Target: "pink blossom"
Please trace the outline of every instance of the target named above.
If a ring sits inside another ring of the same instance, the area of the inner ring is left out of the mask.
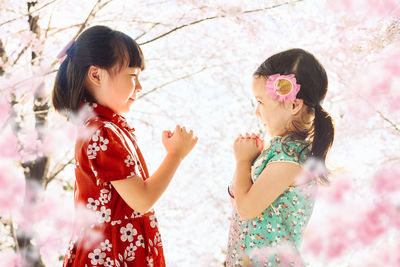
[[[43,131],[45,137],[44,138],[45,141],[41,148],[42,152],[47,155],[54,155],[58,153],[64,153],[74,147],[75,135],[75,128],[73,125],[64,123],[63,121],[63,125],[55,125],[51,128],[48,128]]]
[[[327,4],[337,12],[345,12],[351,15],[361,14],[365,16],[381,16],[385,15],[388,16],[390,15],[394,17],[399,16],[400,12],[398,8],[398,1],[394,0],[387,0],[383,1],[379,0],[366,0],[368,1],[360,0],[329,0]]]
[[[0,214],[4,214],[15,213],[22,207],[25,190],[25,183],[23,179],[22,174],[18,168],[12,163],[3,161],[0,167],[0,188],[2,189],[0,195]]]
[[[12,267],[23,266],[21,257],[14,251],[10,249],[6,250],[0,251],[0,262],[2,265],[3,266]]]
[[[331,204],[338,205],[344,201],[345,196],[350,194],[353,189],[353,187],[351,183],[351,177],[346,176],[348,175],[342,175],[344,176],[336,177],[332,177],[332,181],[330,185],[326,187],[321,187],[318,191],[318,198],[322,200],[324,200]]]
[[[388,108],[389,112],[399,112],[400,110],[400,95],[396,96],[395,96],[389,99],[389,103]]]
[[[8,120],[11,112],[11,108],[7,98],[6,97],[2,97],[0,100],[0,126],[4,126]]]
[[[383,168],[376,172],[376,173],[373,178],[373,188],[376,193],[379,194],[386,195],[384,194],[395,193],[399,191],[400,191],[400,168],[395,166],[391,166],[393,167],[387,167]]]
[[[0,136],[0,158],[6,158],[15,160],[19,159],[18,147],[19,149],[18,141],[15,135],[10,128],[10,127],[5,128],[7,129],[3,129],[3,131]]]
[[[322,188],[319,192],[319,197],[329,203],[330,209],[330,214],[326,217],[311,220],[304,239],[304,249],[315,256],[328,260],[334,259],[340,257],[345,253],[351,250],[358,249],[364,249],[376,243],[376,241],[393,230],[400,230],[400,207],[395,198],[392,198],[392,193],[397,194],[400,188],[399,181],[399,169],[396,167],[390,167],[386,166],[376,173],[373,180],[374,185],[373,190],[377,195],[372,194],[368,200],[350,197],[355,194],[355,188],[350,184],[351,179],[347,177],[339,178],[332,182],[331,188]]]

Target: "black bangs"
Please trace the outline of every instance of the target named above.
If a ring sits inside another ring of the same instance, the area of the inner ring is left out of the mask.
[[[72,114],[78,112],[82,103],[89,101],[95,101],[88,89],[86,85],[86,76],[91,65],[105,69],[112,74],[116,74],[125,67],[137,67],[143,70],[145,66],[143,54],[137,43],[130,37],[122,32],[113,30],[105,26],[97,25],[84,30],[67,51],[67,56],[63,63],[61,64],[57,74],[52,93],[52,100],[54,108],[58,111],[67,114]]]
[[[132,67],[137,67],[144,71],[145,66],[145,62],[144,57],[142,51],[139,46],[132,38],[125,34],[119,31],[115,31],[116,35],[115,44],[114,42],[115,47],[116,57],[119,58],[115,61],[120,62],[120,68],[125,66]]]

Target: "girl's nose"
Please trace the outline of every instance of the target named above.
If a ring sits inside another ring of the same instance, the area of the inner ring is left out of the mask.
[[[142,89],[142,87],[139,81],[138,80],[135,84],[135,90],[136,92],[140,92]]]

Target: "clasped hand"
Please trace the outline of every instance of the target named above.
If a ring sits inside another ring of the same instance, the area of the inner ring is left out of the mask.
[[[263,139],[261,139],[259,135],[246,133],[246,135],[245,136],[239,135],[235,141],[234,146],[233,145],[235,158],[237,163],[241,162],[252,163],[256,158],[262,151],[264,146],[264,142]]]

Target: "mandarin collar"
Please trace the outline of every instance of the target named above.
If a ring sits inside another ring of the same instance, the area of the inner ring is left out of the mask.
[[[97,103],[89,102],[85,103],[87,104],[89,110],[92,115],[89,119],[91,119],[102,118],[110,121],[132,132],[136,130],[132,127],[130,127],[126,120],[126,118],[116,113],[109,108],[101,105]]]

